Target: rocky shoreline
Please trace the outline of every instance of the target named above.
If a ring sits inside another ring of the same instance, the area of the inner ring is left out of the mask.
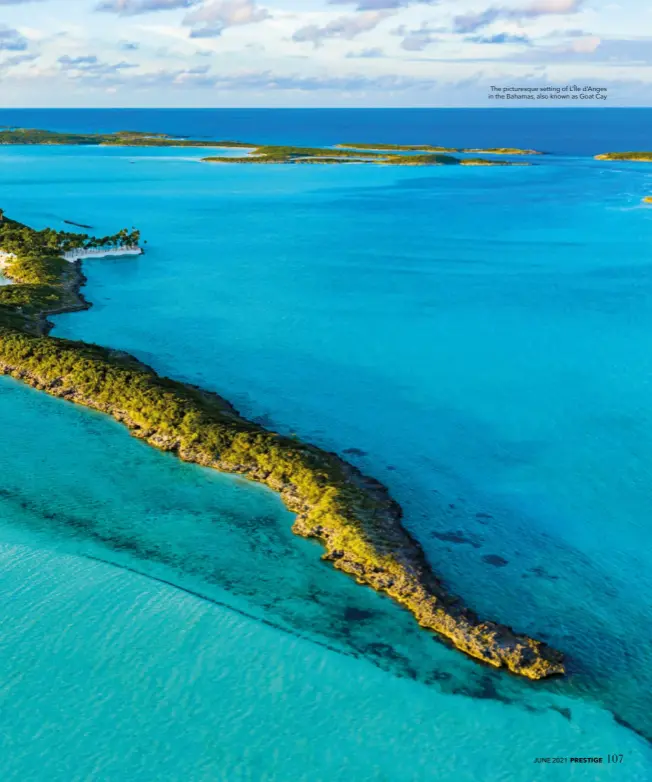
[[[531,679],[539,679],[565,673],[563,655],[542,642],[514,632],[510,627],[481,619],[446,590],[432,570],[420,545],[402,525],[402,510],[383,485],[333,453],[272,432],[242,417],[228,401],[214,393],[163,377],[131,355],[97,346],[47,336],[52,326],[47,316],[91,307],[80,291],[85,282],[80,260],[70,264],[62,284],[62,300],[54,307],[40,310],[29,329],[0,326],[0,374],[9,375],[41,391],[112,416],[127,427],[133,435],[160,449],[174,453],[181,459],[260,482],[279,493],[286,507],[297,515],[292,531],[299,535],[319,540],[326,550],[323,558],[361,583],[387,595],[411,611],[421,626],[437,633],[462,652],[485,663]]]

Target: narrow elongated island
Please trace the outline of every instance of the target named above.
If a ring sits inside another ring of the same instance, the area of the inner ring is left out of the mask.
[[[91,344],[51,337],[49,315],[90,307],[80,291],[85,281],[79,258],[97,251],[134,251],[139,239],[138,231],[123,230],[113,236],[97,239],[87,235],[46,229],[38,231],[6,217],[0,209],[0,253],[4,275],[14,283],[0,287],[0,374],[12,376],[36,389],[107,414],[124,424],[134,436],[181,459],[263,483],[279,493],[287,507],[297,515],[293,529],[298,535],[319,540],[327,550],[323,558],[358,581],[388,595],[411,611],[421,626],[439,634],[460,651],[483,662],[534,680],[565,673],[563,654],[543,643],[495,622],[483,621],[446,590],[433,572],[420,545],[402,525],[402,511],[384,486],[334,454],[270,431],[242,417],[229,402],[214,393],[161,376],[129,354]]]
[[[595,160],[618,161],[641,162],[652,162],[652,152],[647,152],[644,151],[640,152],[612,152],[599,154],[595,156]]]
[[[438,146],[426,144],[422,145],[376,144],[366,144],[355,143],[351,144],[338,144],[335,148],[344,149],[371,150],[389,151],[428,152],[461,153],[476,153],[500,155],[540,155],[544,153],[531,149],[522,149],[510,147],[490,148],[465,148]]]

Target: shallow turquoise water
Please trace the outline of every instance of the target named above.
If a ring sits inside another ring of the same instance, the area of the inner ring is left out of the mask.
[[[532,779],[533,758],[542,755],[601,754],[606,742],[627,754],[629,779],[646,779],[650,756],[642,741],[594,704],[538,688],[522,688],[516,680],[488,672],[416,630],[403,611],[320,564],[310,543],[291,538],[288,515],[271,492],[175,461],[130,438],[112,421],[1,379],[0,413],[12,456],[3,453],[0,537],[1,641],[0,727],[3,779],[18,780],[256,780],[430,780],[435,766],[438,780],[476,780],[479,764],[492,763],[492,780]],[[590,779],[583,767],[548,770],[552,779]],[[602,779],[620,779],[621,769],[601,769]],[[283,593],[283,578],[293,581],[293,601]],[[328,621],[329,650],[317,624]],[[276,572],[279,584],[267,581]]]
[[[319,548],[290,535],[291,517],[268,491],[184,465],[130,440],[118,425],[4,381],[0,385],[0,417],[12,451],[3,451],[1,504],[5,591],[19,596],[3,617],[3,669],[13,671],[29,648],[55,646],[54,665],[42,659],[3,698],[38,702],[49,725],[60,715],[83,708],[83,729],[103,738],[85,753],[81,727],[54,754],[106,767],[106,778],[158,779],[157,762],[171,777],[205,779],[423,779],[512,779],[649,779],[652,757],[642,739],[611,716],[648,736],[650,676],[648,489],[652,459],[652,422],[649,411],[652,211],[638,205],[652,185],[651,169],[553,157],[532,168],[411,171],[356,166],[321,168],[206,166],[186,151],[79,149],[13,149],[0,153],[4,200],[12,216],[41,226],[65,219],[93,225],[100,234],[134,222],[150,242],[145,257],[87,263],[89,312],[59,317],[55,333],[125,348],[164,372],[219,390],[251,417],[337,450],[389,485],[438,570],[470,604],[487,615],[548,639],[570,654],[570,680],[537,686],[487,671],[418,631],[404,612],[319,563]],[[627,769],[533,767],[535,756],[601,754],[626,752]],[[10,773],[23,779],[35,755],[16,753]],[[105,735],[113,708],[124,716],[114,742]],[[152,648],[145,676],[129,650]],[[9,741],[19,743],[30,723],[10,721]],[[138,751],[120,752],[136,721]],[[52,735],[41,733],[38,754],[52,752]],[[70,685],[82,665],[86,688]],[[69,630],[54,639],[63,617]]]

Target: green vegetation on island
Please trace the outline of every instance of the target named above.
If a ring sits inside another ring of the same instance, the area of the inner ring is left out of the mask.
[[[10,128],[0,131],[0,145],[71,145],[92,146],[220,148],[242,150],[242,155],[235,156],[219,155],[202,158],[202,162],[213,163],[246,164],[320,164],[369,163],[385,165],[418,166],[445,165],[522,165],[526,164],[479,158],[471,159],[456,157],[447,153],[466,152],[500,154],[537,154],[530,150],[493,149],[483,150],[470,150],[431,146],[381,145],[339,145],[321,148],[280,145],[263,145],[231,140],[208,140],[180,138],[161,133],[151,133],[136,131],[122,131],[106,134],[98,133],[79,134],[33,129]],[[405,151],[422,154],[396,154]]]
[[[52,313],[83,308],[87,306],[79,296],[80,272],[61,256],[71,250],[113,249],[139,245],[140,231],[123,229],[115,235],[97,238],[87,234],[53,230],[49,228],[38,231],[7,218],[0,210],[0,268],[5,276],[17,284],[0,286],[0,325],[20,323],[23,327],[33,330],[44,312]]]
[[[382,165],[417,166],[450,165],[524,165],[513,163],[479,158],[473,159],[456,157],[452,155],[437,153],[415,154],[393,154],[386,152],[355,150],[347,150],[339,148],[318,148],[283,146],[261,146],[254,149],[251,154],[236,157],[228,156],[212,156],[203,158],[203,162],[214,163],[247,164],[350,164],[358,163]]]
[[[520,155],[542,155],[546,153],[530,149],[523,149],[504,147],[506,148],[465,148],[459,151],[466,153],[484,154],[503,155],[511,155],[515,156]]]
[[[515,163],[502,160],[498,161],[494,160],[489,160],[485,158],[473,158],[469,157],[467,158],[463,158],[459,160],[460,165],[465,166],[527,166],[531,164],[523,162]]]
[[[490,154],[499,155],[537,155],[544,154],[535,150],[504,147],[502,148],[463,148],[439,146],[429,145],[431,144],[417,145],[381,144],[361,144],[340,144],[336,145],[336,149],[342,149],[378,151],[429,152]]]
[[[462,149],[427,144],[421,145],[411,145],[389,144],[382,143],[378,144],[362,143],[354,143],[350,144],[339,144],[335,145],[335,149],[368,151],[413,152],[458,152]]]
[[[374,153],[364,154],[345,150],[281,145],[254,145],[250,154],[241,157],[225,156],[213,156],[202,159],[207,162],[250,163],[254,164],[277,163],[328,162],[339,163],[349,160],[365,162],[370,161],[375,162],[386,158],[386,156]]]
[[[293,530],[304,537],[318,539],[327,550],[323,558],[361,583],[385,593],[411,611],[422,627],[435,631],[469,656],[534,680],[565,672],[562,654],[541,642],[496,623],[482,621],[448,592],[433,573],[420,546],[401,525],[402,510],[382,485],[336,455],[267,430],[242,417],[227,401],[213,393],[160,376],[133,357],[117,351],[82,342],[50,337],[49,313],[89,307],[78,292],[84,281],[79,262],[69,263],[56,255],[65,248],[111,241],[53,231],[37,231],[5,218],[0,224],[0,252],[17,256],[4,268],[17,284],[0,290],[0,374],[9,375],[51,395],[106,413],[125,425],[133,435],[157,448],[177,454],[181,459],[261,482],[279,493],[287,507],[297,515]],[[133,240],[135,234],[120,232],[113,241]]]
[[[252,145],[236,141],[199,140],[175,137],[161,133],[151,133],[136,131],[121,131],[105,134],[93,134],[66,133],[46,130],[32,129],[12,128],[0,131],[0,145],[61,145],[94,146],[133,146],[156,147],[223,147],[246,148]]]
[[[652,162],[652,152],[610,152],[601,154],[595,156],[595,160],[620,161],[643,162]]]

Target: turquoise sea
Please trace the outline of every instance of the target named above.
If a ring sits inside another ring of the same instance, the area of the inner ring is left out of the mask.
[[[0,111],[0,123],[67,130],[148,129],[192,136],[330,144],[340,141],[530,146],[550,152],[529,167],[404,169],[360,166],[249,166],[200,164],[201,150],[0,147],[0,204],[10,216],[38,227],[83,223],[101,235],[136,224],[147,241],[145,256],[87,261],[89,311],[57,317],[54,334],[129,350],[161,372],[220,392],[250,418],[340,453],[388,485],[439,574],[477,612],[548,641],[568,654],[570,675],[562,680],[534,684],[482,667],[420,630],[407,612],[320,562],[320,546],[291,535],[292,517],[273,492],[184,463],[135,441],[112,420],[0,378],[0,777],[3,782],[340,782],[652,780],[652,555],[649,525],[652,476],[652,209],[640,203],[652,190],[652,166],[593,161],[596,152],[649,146],[652,110],[521,110],[385,112]],[[540,757],[602,757],[603,764],[536,764]]]

